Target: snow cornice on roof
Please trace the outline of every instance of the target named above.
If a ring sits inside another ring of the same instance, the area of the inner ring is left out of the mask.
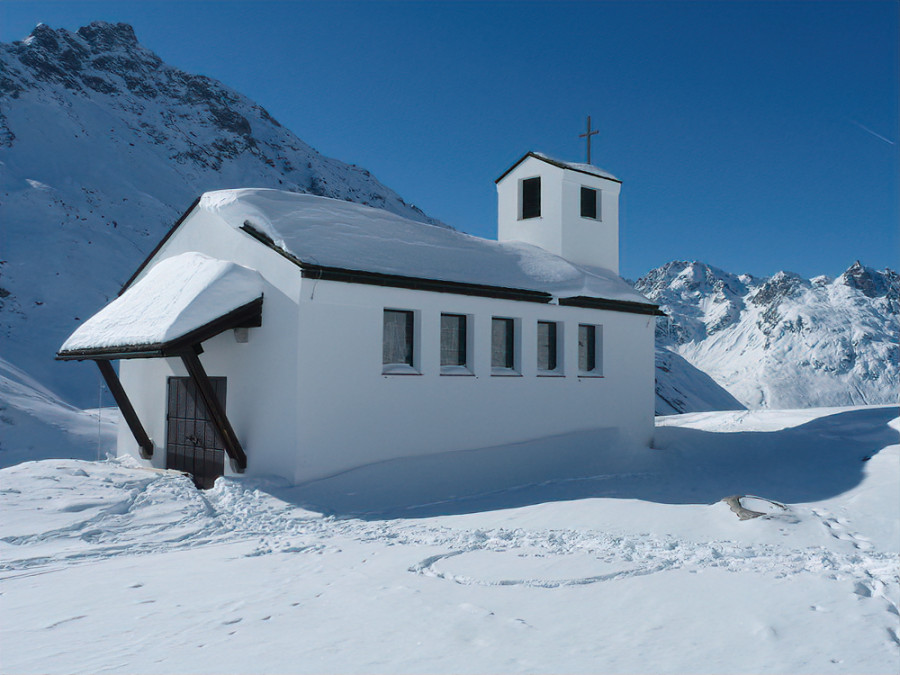
[[[308,278],[534,302],[568,304],[645,314],[658,315],[661,310],[609,270],[577,265],[537,247],[518,242],[497,242],[410,220],[387,211],[344,201],[311,195],[260,188],[206,192],[181,218],[166,239],[193,213],[199,210],[216,217],[226,225],[247,234],[297,265]],[[137,278],[156,254],[152,254],[132,278]]]
[[[258,272],[229,261],[218,260],[197,252],[188,252],[162,260],[149,269],[148,273],[112,302],[81,325],[63,344],[56,357],[61,360],[143,358],[176,354],[232,328],[261,326],[262,297],[266,284]]]
[[[621,184],[622,181],[611,174],[591,164],[568,162],[553,158],[543,153],[530,151],[524,155],[505,171],[502,175],[495,179],[495,183],[499,183],[511,172],[524,161],[530,157],[532,157],[554,166],[579,173],[595,176]]]

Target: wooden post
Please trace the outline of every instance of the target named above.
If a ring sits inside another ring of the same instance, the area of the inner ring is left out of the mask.
[[[140,448],[140,454],[143,459],[150,459],[153,454],[153,444],[143,427],[109,360],[99,360],[95,361],[127,424]]]
[[[180,356],[190,376],[194,382],[221,437],[227,453],[232,461],[232,466],[235,471],[242,472],[246,469],[247,462],[246,455],[213,389],[207,374],[204,369],[196,351],[200,346],[196,344],[195,348],[181,352]]]

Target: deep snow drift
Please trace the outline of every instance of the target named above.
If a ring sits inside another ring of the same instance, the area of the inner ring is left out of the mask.
[[[852,409],[700,413],[658,419],[657,449],[609,459],[609,471],[592,477],[470,493],[462,482],[455,497],[429,503],[347,493],[352,482],[286,488],[273,483],[220,479],[213,490],[198,493],[185,476],[133,468],[123,461],[42,460],[0,470],[0,611],[8,619],[0,624],[3,672],[539,672],[888,673],[900,666],[897,559],[900,540],[900,425],[892,408]],[[743,522],[721,498],[746,494],[743,506],[766,514]]]

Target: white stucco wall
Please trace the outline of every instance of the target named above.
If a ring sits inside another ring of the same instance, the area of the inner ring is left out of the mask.
[[[315,287],[306,280],[301,299],[298,356],[300,370],[298,448],[295,481],[321,477],[363,464],[400,457],[493,446],[580,430],[618,427],[624,436],[623,449],[632,443],[646,445],[652,442],[654,390],[653,354],[654,322],[650,316],[333,282],[316,282]],[[382,324],[384,308],[414,310],[417,323],[417,375],[382,374]],[[471,325],[472,376],[440,375],[440,313],[468,314]],[[490,358],[492,316],[515,318],[520,329],[519,377],[492,376]],[[603,377],[578,377],[577,327],[580,322],[603,326]],[[536,337],[538,320],[561,322],[561,376],[538,376]]]
[[[618,201],[621,183],[600,177],[558,167],[534,157],[528,157],[497,184],[498,200],[498,239],[502,241],[515,240],[534,244],[574,262],[602,267],[619,273]],[[541,217],[523,220],[520,216],[520,181],[537,176],[541,176]],[[588,187],[599,191],[598,219],[582,218],[580,208],[580,187]]]

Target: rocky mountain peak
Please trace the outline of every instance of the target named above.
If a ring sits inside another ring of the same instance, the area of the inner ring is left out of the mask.
[[[840,282],[863,293],[866,297],[873,298],[883,297],[889,300],[897,300],[900,296],[900,275],[888,268],[881,272],[862,265],[858,260],[839,277]]]
[[[889,269],[878,271],[856,262],[834,281],[825,275],[808,280],[785,270],[766,278],[736,277],[706,264],[675,261],[646,274],[634,286],[661,306],[668,315],[657,322],[657,343],[679,354],[694,366],[707,373],[745,405],[783,407],[885,403],[895,399],[900,382],[900,351],[895,343],[900,326],[900,275]]]
[[[765,306],[778,305],[783,298],[794,296],[803,288],[810,284],[795,273],[784,271],[779,271],[770,278],[765,280],[749,298],[749,302],[759,306]]]
[[[132,26],[126,23],[110,23],[102,21],[96,21],[78,29],[76,34],[83,39],[92,47],[99,50],[110,50],[116,48],[126,48],[138,46],[138,41]]]
[[[53,362],[52,353],[81,320],[103,306],[183,211],[203,192],[244,186],[263,187],[314,194],[368,205],[432,225],[441,225],[379,181],[369,171],[323,156],[273,119],[260,105],[212,78],[190,73],[168,64],[138,42],[131,25],[96,21],[73,32],[39,24],[24,41],[0,44],[0,217],[4,263],[0,268],[0,340],[3,356],[72,400],[88,405],[91,378],[74,367]]]
[[[728,295],[744,291],[744,283],[739,277],[702,262],[673,261],[650,272],[635,283],[636,288],[653,299],[653,295],[662,293],[663,289],[680,293],[684,298],[712,292]]]

